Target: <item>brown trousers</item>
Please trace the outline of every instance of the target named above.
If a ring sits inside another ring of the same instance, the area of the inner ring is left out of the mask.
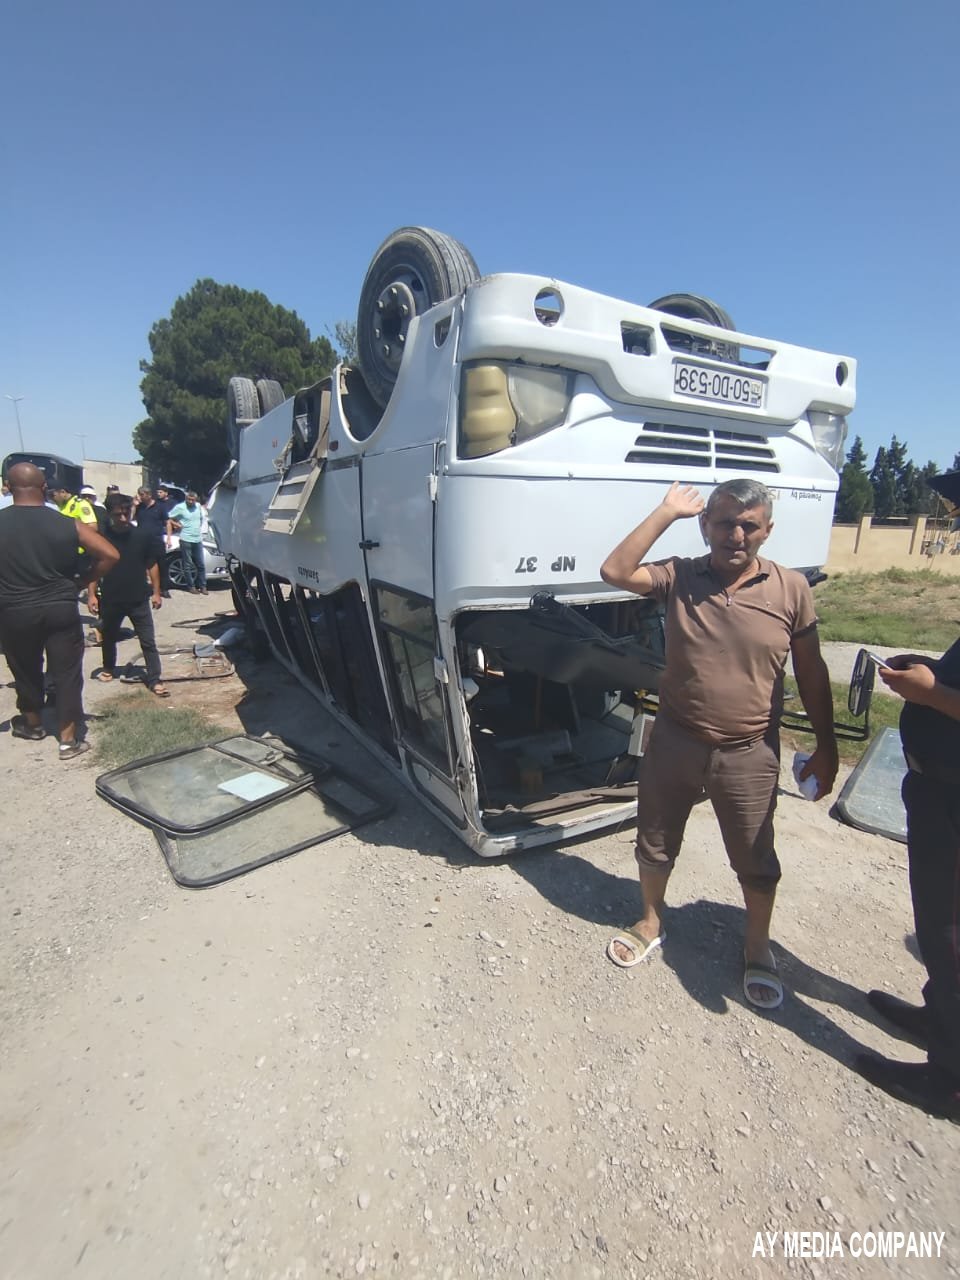
[[[744,887],[763,892],[773,892],[782,873],[774,846],[774,822],[779,780],[779,733],[774,725],[764,737],[734,746],[714,746],[697,739],[661,713],[656,718],[640,770],[638,789],[638,827],[636,857],[641,869],[669,874],[679,853],[690,808],[706,793],[717,817],[729,862]]]

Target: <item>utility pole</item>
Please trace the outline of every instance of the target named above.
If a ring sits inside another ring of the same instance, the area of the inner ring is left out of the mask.
[[[21,424],[19,410],[19,402],[26,398],[23,395],[17,396],[6,394],[5,398],[12,401],[14,406],[20,447],[20,451],[23,452],[24,448]]]
[[[81,446],[82,460],[85,461],[86,459],[85,446],[86,434],[76,433],[78,437],[81,441]]]

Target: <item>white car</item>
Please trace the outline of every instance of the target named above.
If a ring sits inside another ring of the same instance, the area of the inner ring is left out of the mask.
[[[229,578],[226,560],[208,533],[203,536],[203,552],[205,569],[208,582],[218,581],[229,584]],[[188,583],[179,547],[179,540],[175,537],[171,540],[174,545],[168,552],[166,557],[169,580],[173,586],[180,588],[188,587]]]

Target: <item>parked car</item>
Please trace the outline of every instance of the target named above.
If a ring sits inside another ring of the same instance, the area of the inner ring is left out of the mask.
[[[210,536],[205,533],[203,537],[203,551],[205,568],[208,582],[222,582],[229,585],[229,577],[226,560]],[[166,557],[169,580],[174,587],[183,588],[188,585],[179,547],[179,544],[167,553]],[[173,542],[178,543],[178,539],[174,538]]]

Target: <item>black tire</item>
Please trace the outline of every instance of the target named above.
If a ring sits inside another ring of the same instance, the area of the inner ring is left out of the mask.
[[[227,392],[228,411],[231,422],[240,427],[247,425],[260,417],[261,412],[256,387],[252,379],[236,376],[229,380]]]
[[[235,376],[228,381],[227,396],[227,440],[230,457],[235,460],[239,458],[239,443],[240,433],[243,428],[260,417],[260,408],[256,386],[250,378]]]
[[[358,362],[368,389],[376,402],[385,408],[393,390],[402,360],[409,321],[446,299],[454,297],[479,278],[479,271],[471,254],[461,243],[442,233],[424,227],[402,227],[388,236],[375,253],[362,286],[357,321]]]
[[[260,416],[264,416],[274,408],[285,402],[286,397],[282,386],[277,380],[261,379],[256,382],[256,388],[260,409]]]
[[[736,327],[731,317],[723,308],[709,299],[696,295],[685,293],[678,293],[664,296],[650,303],[650,308],[662,311],[683,318],[699,320],[723,328],[732,330]]]
[[[729,313],[713,301],[698,295],[682,293],[663,296],[651,303],[650,307],[681,318],[698,320],[724,329],[735,330],[735,325]],[[681,349],[708,355],[720,360],[736,363],[740,361],[740,349],[737,344],[722,342],[692,335],[686,335],[687,341]]]

